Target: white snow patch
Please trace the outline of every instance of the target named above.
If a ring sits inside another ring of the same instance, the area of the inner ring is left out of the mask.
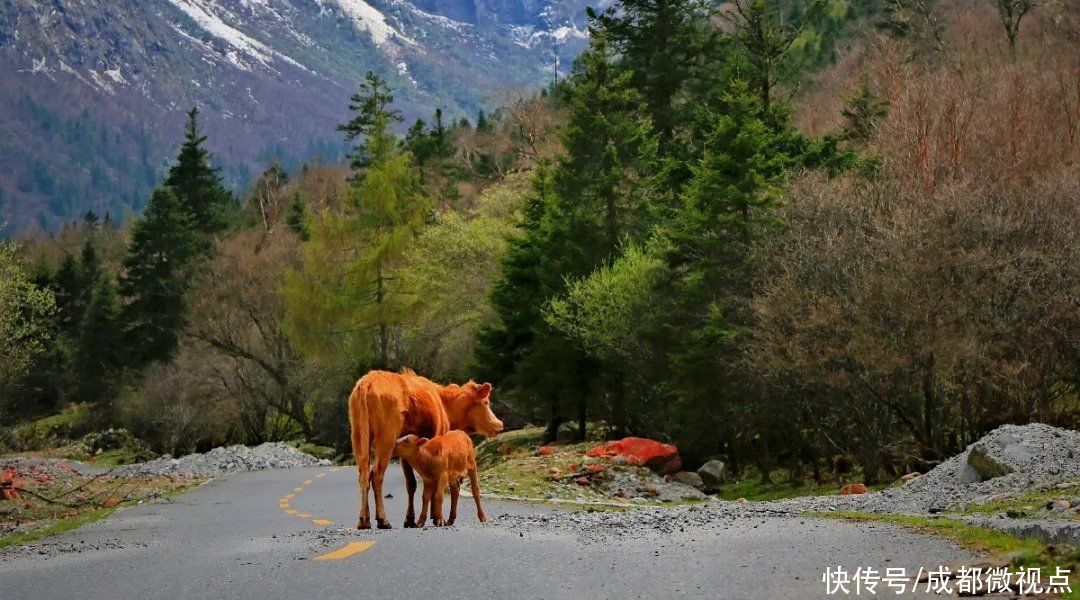
[[[113,82],[126,85],[128,82],[123,76],[119,67],[118,68],[105,70],[105,75],[110,78]]]
[[[280,59],[297,67],[307,70],[304,66],[287,56],[280,53],[229,25],[211,10],[212,1],[202,0],[169,0],[172,4],[190,17],[203,29],[215,37],[225,42],[234,49],[226,53],[227,59],[240,69],[251,70],[242,58],[241,53],[270,68],[274,58]]]
[[[339,6],[344,14],[353,21],[354,25],[358,31],[367,31],[377,46],[384,46],[393,38],[402,40],[411,43],[416,43],[391,26],[388,22],[384,14],[363,0],[336,0]]]

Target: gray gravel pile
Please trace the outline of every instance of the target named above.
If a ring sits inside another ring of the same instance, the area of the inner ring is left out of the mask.
[[[191,475],[209,477],[232,472],[282,468],[296,468],[331,465],[330,461],[312,456],[282,442],[272,442],[253,447],[238,445],[216,448],[204,454],[193,454],[178,458],[173,458],[167,455],[151,461],[117,467],[112,471],[113,475],[122,476],[145,475]]]
[[[1080,476],[1080,432],[1038,424],[1022,425],[1004,425],[988,434],[962,452],[900,488],[893,488],[861,497],[859,509],[872,512],[919,513],[937,512],[971,503],[986,503],[998,495],[1051,488],[1057,484]],[[997,469],[989,469],[987,465],[994,465]]]
[[[987,502],[1001,494],[1015,494],[1038,489],[1047,489],[1065,481],[1080,477],[1080,432],[1038,424],[1021,426],[1007,425],[996,429],[961,453],[904,486],[862,495],[805,497],[769,502],[734,502],[715,499],[703,505],[666,509],[650,507],[615,513],[609,512],[568,513],[539,516],[501,516],[495,522],[516,530],[562,529],[577,532],[583,541],[601,541],[620,536],[621,532],[644,528],[668,532],[684,527],[718,526],[730,520],[775,517],[799,518],[801,513],[849,510],[884,513],[925,514],[958,507],[968,503]],[[972,448],[1008,473],[985,479],[968,463]]]

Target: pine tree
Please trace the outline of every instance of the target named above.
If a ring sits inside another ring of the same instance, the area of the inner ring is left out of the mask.
[[[301,198],[299,192],[296,192],[286,218],[286,224],[290,230],[297,234],[301,241],[305,242],[310,240],[310,231],[308,227],[308,213],[307,206]]]
[[[67,253],[55,275],[51,286],[55,297],[56,309],[56,318],[59,331],[66,336],[75,336],[86,307],[83,283],[79,263],[73,254]]]
[[[339,126],[339,131],[345,132],[347,141],[361,140],[349,154],[350,164],[357,178],[361,177],[366,168],[386,155],[396,143],[389,131],[394,124],[404,120],[399,110],[389,108],[395,100],[385,81],[371,71],[367,71],[360,91],[350,98],[349,110],[357,114],[349,121]]]
[[[111,399],[119,382],[120,372],[123,365],[123,330],[120,319],[120,302],[110,276],[102,276],[96,283],[92,296],[80,326],[80,333],[75,348],[72,364],[76,392],[80,400],[101,405]]]
[[[877,97],[871,89],[868,79],[864,77],[861,85],[858,91],[846,99],[846,104],[842,111],[845,122],[843,133],[845,139],[856,142],[863,142],[869,139],[880,121],[887,115],[888,101]]]
[[[129,254],[124,263],[125,273],[120,282],[120,291],[127,300],[123,312],[127,333],[131,364],[137,367],[170,358],[178,346],[179,336],[186,323],[188,305],[186,298],[198,262],[208,254],[210,246],[193,217],[170,189],[163,188],[155,191],[142,217],[132,228]]]
[[[429,215],[430,204],[422,194],[419,176],[409,153],[401,151],[389,128],[401,118],[388,104],[393,98],[381,80],[369,72],[367,90],[353,97],[351,106],[361,113],[343,128],[351,139],[364,136],[354,155],[355,173],[350,201],[339,214],[321,213],[310,225],[310,242],[304,245],[305,269],[286,275],[287,332],[303,352],[337,362],[343,355],[370,367],[391,368],[399,366],[391,351],[391,334],[404,320],[402,296],[394,275],[406,250]]]
[[[218,169],[211,167],[211,155],[204,147],[207,137],[200,133],[198,125],[198,109],[194,108],[188,112],[188,122],[184,140],[175,164],[171,167],[164,185],[175,194],[182,208],[190,214],[197,229],[205,234],[211,234],[224,228],[227,222],[227,214],[233,204],[232,194],[224,187]]]
[[[549,437],[553,435],[568,400],[576,409],[581,431],[586,417],[589,383],[598,374],[598,365],[544,321],[543,308],[549,299],[563,292],[567,278],[581,277],[617,255],[621,245],[648,219],[642,210],[642,166],[655,154],[655,140],[643,100],[632,84],[633,73],[614,67],[607,39],[600,33],[576,63],[567,102],[570,115],[562,137],[566,153],[553,167],[541,169],[521,239],[514,242],[503,266],[503,280],[496,284],[492,300],[503,326],[483,332],[477,359],[493,367],[484,375],[514,387],[548,407]],[[620,429],[626,426],[624,406],[619,393],[623,380],[619,365],[611,363],[602,366],[613,397],[615,426]]]

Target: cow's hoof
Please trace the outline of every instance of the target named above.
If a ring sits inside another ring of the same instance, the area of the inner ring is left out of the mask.
[[[404,523],[404,528],[416,528],[417,526],[415,519],[416,518],[409,518],[407,517]]]
[[[434,519],[433,521],[433,525],[437,527],[440,527],[445,525],[445,521],[441,519]]]
[[[445,526],[453,526],[455,521],[454,519],[450,519],[445,522]]]
[[[384,519],[377,519],[377,529],[392,529],[392,527],[388,521]]]
[[[478,514],[478,520],[481,522],[486,522],[486,515],[482,512]]]
[[[357,529],[371,529],[370,518],[361,517],[358,521]]]

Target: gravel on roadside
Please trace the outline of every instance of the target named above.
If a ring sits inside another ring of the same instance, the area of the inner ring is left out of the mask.
[[[238,445],[216,448],[203,454],[191,454],[176,459],[167,455],[157,459],[141,463],[119,466],[112,470],[111,474],[117,476],[156,475],[170,475],[174,474],[210,477],[233,472],[269,469],[329,466],[331,461],[316,458],[282,442],[269,442],[253,447]]]

